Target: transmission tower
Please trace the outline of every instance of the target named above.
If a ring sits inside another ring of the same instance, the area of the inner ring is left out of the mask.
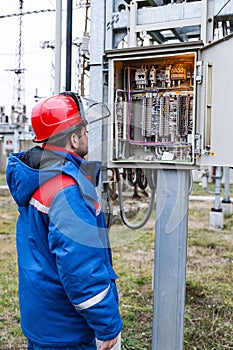
[[[23,0],[19,0],[19,33],[17,45],[16,56],[16,64],[17,68],[11,70],[15,73],[14,85],[13,90],[13,103],[11,109],[11,117],[12,123],[21,126],[25,124],[26,120],[25,92],[24,72],[25,70],[23,67],[23,20],[22,22],[23,14]]]

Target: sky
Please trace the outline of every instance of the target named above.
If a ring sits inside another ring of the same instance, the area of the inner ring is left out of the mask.
[[[22,75],[22,85],[25,89],[25,102],[27,110],[27,116],[29,117],[32,108],[35,103],[35,97],[36,91],[41,98],[50,95],[55,82],[51,79],[52,73],[52,62],[54,62],[54,51],[50,48],[41,48],[41,43],[48,41],[52,44],[55,40],[55,34],[56,16],[55,11],[52,12],[43,12],[32,14],[25,14],[22,18],[22,45],[21,68],[25,69]],[[17,80],[17,76],[12,70],[18,68],[18,58],[16,54],[18,52],[20,28],[19,24],[20,16],[13,16],[11,17],[0,18],[0,106],[5,106],[5,113],[9,115],[11,106],[14,101],[14,86],[18,87]],[[74,10],[73,17],[73,40],[77,37],[82,37],[84,29],[84,9],[77,6],[86,2],[77,0],[72,2]],[[32,11],[51,10],[56,10],[56,0],[42,0],[38,1],[32,0],[23,0],[23,13]],[[19,13],[19,0],[0,0],[0,17]],[[65,85],[65,50],[66,28],[66,9],[63,7],[62,18],[62,61],[61,84],[61,91]],[[77,49],[73,45],[72,50],[74,56]],[[73,74],[75,69],[72,67],[72,84],[74,84]],[[66,1],[62,0],[63,6],[66,6]]]

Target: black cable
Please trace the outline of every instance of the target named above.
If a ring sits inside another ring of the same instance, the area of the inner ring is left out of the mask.
[[[139,187],[141,190],[145,190],[147,186],[147,179],[145,174],[143,174],[142,169],[136,169],[137,182]]]
[[[107,206],[105,215],[106,217],[106,226],[109,231],[110,228],[112,223],[113,215],[113,208],[112,203],[110,199],[110,192],[111,190],[108,184],[107,185],[106,191],[107,197],[106,202]]]
[[[222,7],[219,11],[219,12],[214,16],[217,17],[225,7],[231,0],[228,0]]]
[[[155,197],[155,190],[151,190],[151,194],[149,202],[147,211],[142,221],[136,224],[134,224],[130,223],[126,217],[123,202],[123,196],[121,182],[120,174],[119,169],[116,168],[115,171],[116,175],[116,179],[118,187],[118,196],[120,208],[120,215],[123,222],[128,228],[133,229],[138,229],[144,226],[148,221],[150,217],[153,210]]]
[[[146,176],[148,183],[149,186],[151,190],[156,190],[157,182],[157,171],[154,169],[146,169]]]
[[[127,169],[127,177],[128,183],[132,186],[138,185],[137,184],[137,177],[135,172],[133,175],[133,169]]]
[[[54,12],[57,10],[53,9],[44,9],[46,10],[41,9],[43,10],[38,10],[30,11],[22,13],[16,13],[8,15],[2,15],[1,14],[0,19],[5,18],[15,17],[22,16],[29,14],[35,14],[49,12]]]

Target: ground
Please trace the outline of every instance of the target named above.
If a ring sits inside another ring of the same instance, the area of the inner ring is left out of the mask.
[[[228,350],[233,349],[233,300],[232,296],[233,274],[233,215],[224,218],[224,226],[222,230],[215,230],[209,227],[209,216],[212,202],[190,202],[189,209],[186,296],[184,350]],[[122,350],[142,350],[151,349],[152,331],[152,321],[153,287],[152,283],[154,252],[154,235],[155,217],[154,212],[146,226],[139,230],[131,230],[120,224],[113,224],[110,230],[110,237],[113,249],[113,256],[115,269],[119,276],[117,283],[120,299],[120,308],[124,324],[122,338]],[[6,193],[0,192],[0,199],[0,345],[0,350],[21,350],[26,349],[26,343],[19,326],[19,314],[17,298],[17,270],[15,244],[15,225],[17,210],[10,196]],[[143,215],[141,210],[136,219],[141,219]],[[148,201],[145,197],[142,201]]]

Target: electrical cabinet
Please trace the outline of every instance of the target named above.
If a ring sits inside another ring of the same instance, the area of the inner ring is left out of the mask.
[[[200,42],[193,44],[162,45],[146,48],[119,50],[107,52],[109,67],[109,103],[111,110],[111,121],[109,125],[110,144],[108,151],[109,167],[126,167],[135,164],[141,167],[170,167],[187,168],[206,164],[223,165],[229,165],[233,164],[230,153],[233,146],[233,138],[229,135],[233,129],[230,115],[231,111],[230,95],[233,90],[232,70],[229,65],[232,57],[233,38],[229,35],[229,38],[206,47]],[[224,157],[220,154],[219,144],[227,143]],[[225,140],[225,135],[229,136],[228,141]]]

